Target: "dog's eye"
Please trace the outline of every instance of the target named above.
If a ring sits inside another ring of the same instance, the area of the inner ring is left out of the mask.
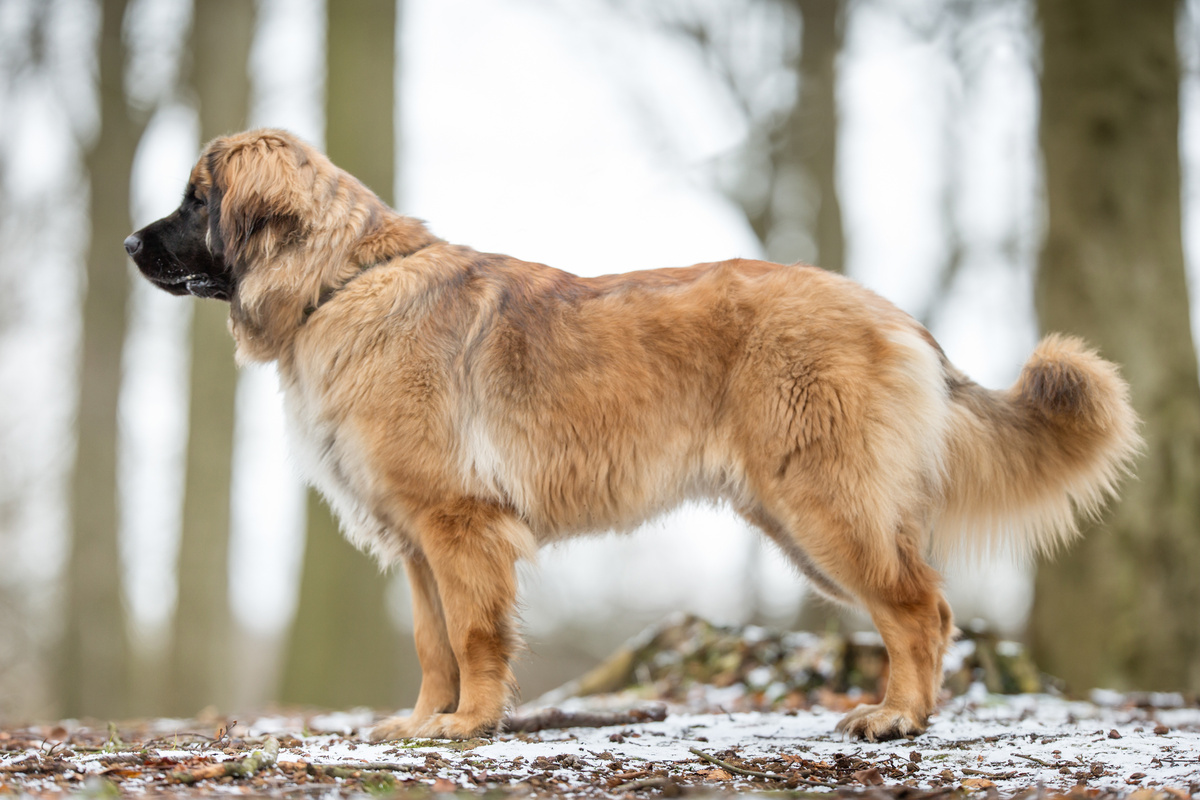
[[[189,186],[185,192],[181,205],[189,210],[193,210],[204,206],[206,202],[204,198],[199,197],[193,186]]]

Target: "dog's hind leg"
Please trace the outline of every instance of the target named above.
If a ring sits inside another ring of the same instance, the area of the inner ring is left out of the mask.
[[[954,630],[950,609],[942,594],[939,575],[921,557],[917,523],[904,524],[892,532],[865,533],[851,521],[810,498],[795,507],[804,509],[802,514],[786,514],[787,524],[776,528],[771,537],[778,540],[789,534],[794,541],[784,552],[799,553],[826,585],[822,588],[832,599],[851,602],[866,608],[882,637],[889,656],[889,678],[882,703],[861,706],[848,714],[837,726],[840,731],[873,741],[922,733],[936,704],[942,680],[942,657]]]
[[[436,714],[455,711],[458,704],[460,678],[458,664],[450,643],[436,580],[424,556],[417,554],[407,558],[405,564],[411,592],[415,644],[422,671],[422,680],[418,698],[410,716],[389,718],[378,725],[370,732],[373,741],[413,737],[424,723]]]
[[[873,741],[923,733],[927,726],[928,717],[935,708],[942,681],[942,660],[952,627],[948,606],[942,594],[937,574],[917,556],[915,561],[908,561],[909,554],[901,554],[901,572],[892,580],[875,583],[866,580],[855,588],[882,637],[889,655],[889,676],[885,695],[881,704],[860,706],[849,713],[838,723],[838,730]]]
[[[861,548],[868,555],[858,568],[840,576],[869,613],[883,640],[889,656],[889,673],[885,696],[880,704],[860,706],[849,713],[838,725],[838,730],[873,741],[923,733],[936,704],[942,680],[942,659],[953,626],[949,606],[942,594],[940,576],[924,560],[920,552],[919,539],[912,526],[902,524],[884,548],[886,554],[882,559],[874,547]]]
[[[535,547],[531,531],[511,513],[494,505],[465,499],[423,515],[416,526],[418,542],[433,577],[444,616],[446,637],[458,667],[458,702],[452,713],[434,713],[418,726],[415,734],[429,737],[468,738],[497,729],[516,685],[509,664],[518,643],[513,617],[517,587],[515,567],[517,559],[531,555]]]

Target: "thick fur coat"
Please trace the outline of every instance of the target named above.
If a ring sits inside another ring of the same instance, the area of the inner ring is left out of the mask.
[[[1022,555],[1053,549],[1074,536],[1076,514],[1096,514],[1139,449],[1138,424],[1118,370],[1075,339],[1052,335],[1041,342],[1011,390],[984,390],[953,367],[928,331],[893,305],[844,277],[807,266],[737,260],[592,278],[443,242],[416,220],[399,215],[321,154],[285,131],[261,130],[215,139],[192,171],[181,209],[129,237],[125,246],[145,275],[165,290],[227,300],[240,361],[277,361],[301,469],[335,508],[349,539],[385,564],[403,562],[412,585],[415,637],[424,677],[412,715],[380,724],[375,737],[471,736],[496,728],[513,691],[515,563],[549,542],[588,532],[630,528],[687,500],[722,500],[764,532],[825,595],[868,610],[890,652],[890,677],[883,703],[856,708],[839,728],[871,740],[922,732],[939,696],[942,656],[953,632],[952,616],[928,557],[1005,549]]]

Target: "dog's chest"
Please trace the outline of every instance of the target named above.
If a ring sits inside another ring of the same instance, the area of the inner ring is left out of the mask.
[[[284,408],[290,446],[302,477],[324,497],[339,521],[343,535],[359,549],[376,557],[384,564],[392,563],[407,552],[409,546],[393,525],[389,525],[376,513],[372,499],[372,487],[375,482],[369,462],[348,426],[329,413],[312,393],[295,381],[284,389]]]

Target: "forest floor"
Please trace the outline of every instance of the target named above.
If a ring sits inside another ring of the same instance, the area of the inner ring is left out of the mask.
[[[578,698],[579,682],[548,698],[563,713],[526,715],[513,721],[529,731],[460,742],[426,740],[368,743],[364,734],[382,717],[369,711],[316,714],[282,712],[246,720],[147,720],[113,725],[68,722],[0,729],[0,795],[91,797],[237,795],[265,797],[515,797],[642,798],[767,793],[775,797],[854,796],[872,800],[1097,798],[1101,800],[1181,800],[1200,795],[1200,706],[1183,696],[1095,693],[1089,701],[1071,701],[1046,692],[1002,694],[987,690],[985,668],[967,667],[976,679],[960,695],[946,699],[923,736],[882,743],[850,741],[833,731],[842,710],[873,696],[868,690],[827,685],[799,693],[761,662],[778,645],[796,642],[750,629],[720,629],[689,619],[633,643],[604,664],[599,676],[624,687]],[[849,663],[871,664],[869,645],[851,659],[846,648],[816,647],[803,656],[829,679]],[[985,648],[978,642],[958,648],[965,664]],[[812,685],[815,671],[804,676],[792,659],[789,673]],[[536,730],[539,722],[585,726]],[[709,669],[706,682],[695,681],[700,664]],[[738,666],[726,646],[737,641]],[[663,650],[664,631],[675,645]]]

